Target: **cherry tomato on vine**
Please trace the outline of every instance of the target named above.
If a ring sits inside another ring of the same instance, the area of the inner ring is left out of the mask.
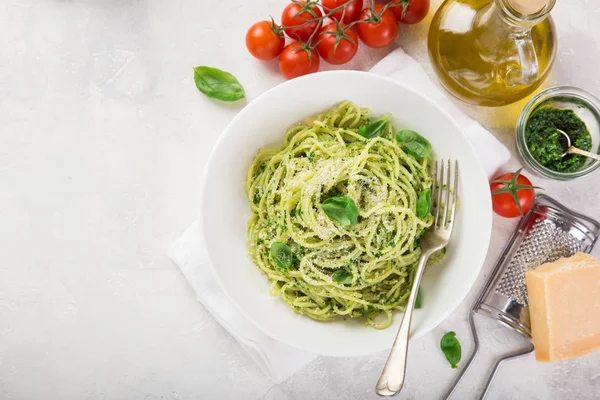
[[[358,38],[353,29],[342,23],[336,22],[331,22],[322,29],[318,37],[318,42],[317,49],[320,56],[327,62],[331,64],[338,65],[343,64],[351,60],[355,55],[358,49]]]
[[[279,69],[283,76],[287,79],[291,79],[311,73],[317,72],[320,64],[319,56],[316,50],[303,47],[299,42],[292,42],[286,46],[280,56],[278,61]]]
[[[260,21],[251,26],[247,32],[246,37],[246,45],[249,52],[258,59],[263,60],[270,60],[278,56],[282,51],[285,44],[285,40],[282,36],[278,36],[274,31],[278,27],[269,21]]]
[[[492,193],[492,203],[494,212],[502,217],[511,218],[520,216],[529,211],[535,199],[535,188],[527,177],[520,175],[521,169],[513,173],[509,173],[496,177],[490,184],[490,189]]]
[[[315,30],[319,29],[321,24],[320,20],[313,20],[322,17],[322,13],[315,1],[300,1],[288,4],[284,9],[281,16],[281,22],[284,27],[284,31],[290,38],[307,42]]]
[[[400,3],[400,4],[390,8],[396,16],[399,22],[407,24],[414,24],[423,20],[429,11],[430,5],[430,0],[392,0],[391,3]]]
[[[345,8],[345,12],[343,8],[332,13],[329,18],[336,21],[340,21],[348,24],[348,23],[356,21],[359,17],[363,6],[363,0],[321,0],[321,3],[327,14],[331,10],[332,10],[345,4],[349,4]]]
[[[398,22],[393,12],[389,9],[382,10],[383,6],[377,3],[373,9],[369,8],[363,10],[360,16],[360,20],[369,20],[357,23],[357,32],[359,37],[369,47],[379,48],[387,46],[395,39],[398,34]]]

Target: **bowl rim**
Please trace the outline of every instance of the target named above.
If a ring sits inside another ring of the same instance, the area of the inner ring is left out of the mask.
[[[212,165],[215,161],[217,150],[233,126],[247,113],[251,112],[256,105],[265,97],[276,91],[283,90],[288,86],[302,81],[309,80],[318,75],[346,75],[350,79],[354,76],[362,75],[385,81],[391,85],[399,86],[430,104],[452,124],[463,138],[475,162],[478,179],[487,186],[489,181],[473,144],[451,114],[431,99],[423,95],[416,90],[390,77],[366,71],[348,70],[333,70],[310,74],[286,81],[269,89],[254,99],[235,115],[222,132],[213,146],[204,168],[202,179],[199,204],[200,208],[199,215],[200,240],[203,248],[208,250],[205,231],[207,227],[203,220],[204,210],[206,199],[208,175]],[[226,286],[217,273],[210,252],[206,250],[205,256],[208,261],[208,265],[217,284],[237,310],[250,323],[273,340],[303,351],[324,356],[337,357],[365,356],[391,348],[393,343],[388,343],[379,349],[368,349],[361,352],[359,345],[346,354],[322,351],[315,353],[314,349],[303,347],[294,342],[277,336],[271,330],[248,314],[243,307],[234,300]],[[465,282],[467,283],[465,292],[456,297],[445,311],[434,321],[415,334],[411,332],[410,339],[416,339],[429,333],[450,316],[458,307],[471,291],[482,270],[486,260],[491,242],[493,221],[491,193],[487,192],[485,209],[489,210],[487,221],[480,225],[488,228],[478,234],[486,236],[485,247],[481,253],[481,258],[476,265],[476,269]]]
[[[558,180],[573,180],[589,176],[600,168],[600,162],[596,161],[590,162],[588,166],[577,171],[571,172],[563,172],[555,171],[544,166],[536,159],[530,151],[525,138],[525,134],[528,120],[533,113],[538,107],[546,102],[558,97],[570,97],[578,100],[582,102],[596,114],[599,128],[600,128],[600,100],[590,93],[582,89],[571,86],[556,86],[545,89],[529,100],[521,112],[517,121],[516,128],[516,147],[521,157],[525,162],[529,166],[536,172],[546,177]],[[597,150],[600,152],[600,145]]]

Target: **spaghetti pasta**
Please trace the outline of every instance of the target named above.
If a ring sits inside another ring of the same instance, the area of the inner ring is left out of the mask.
[[[421,254],[419,238],[433,222],[424,194],[431,191],[430,156],[418,158],[397,140],[393,125],[385,119],[380,120],[378,135],[369,138],[360,128],[369,126],[368,111],[346,100],[315,118],[288,128],[282,148],[262,150],[256,155],[248,170],[245,188],[253,214],[248,224],[248,238],[250,257],[271,283],[271,294],[278,295],[297,312],[318,320],[330,320],[339,317],[366,317],[366,323],[377,328],[385,328],[391,324],[393,310],[404,310],[410,291],[414,270]],[[323,203],[332,203],[342,215],[347,210],[357,210],[357,219],[341,219],[328,210]]]

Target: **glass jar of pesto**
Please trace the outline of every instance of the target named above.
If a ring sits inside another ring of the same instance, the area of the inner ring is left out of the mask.
[[[568,180],[586,176],[600,168],[600,163],[583,156],[573,155],[564,155],[564,141],[559,130],[565,132],[569,137],[573,146],[600,154],[600,101],[590,94],[580,89],[572,87],[556,87],[544,90],[530,100],[521,113],[517,123],[516,136],[517,149],[525,164],[536,172],[544,176],[559,180]]]

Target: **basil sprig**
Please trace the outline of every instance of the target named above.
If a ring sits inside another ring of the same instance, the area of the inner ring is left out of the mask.
[[[283,268],[288,269],[292,266],[295,258],[294,254],[290,248],[285,243],[279,242],[273,242],[270,248],[270,253],[278,265]]]
[[[391,116],[387,115],[379,120],[375,122],[359,127],[358,134],[368,139],[371,139],[375,137],[380,137],[384,135],[386,131],[388,121]]]
[[[456,336],[455,332],[447,332],[442,338],[440,344],[441,349],[452,368],[458,368],[457,364],[460,362],[461,356],[461,346]]]
[[[334,272],[332,276],[333,280],[339,283],[346,284],[348,284],[352,282],[353,274],[344,268],[340,268]]]
[[[338,222],[343,226],[348,226],[356,224],[358,221],[358,210],[353,199],[346,197],[332,197],[325,200],[322,204],[322,208],[326,215],[332,219]]]
[[[216,68],[205,66],[199,66],[194,68],[194,78],[197,88],[203,93],[209,97],[223,101],[227,101],[230,102],[239,100],[245,97],[245,92],[239,81],[230,73]]]
[[[426,188],[421,192],[417,201],[417,216],[421,219],[425,219],[429,213],[431,206],[431,188]]]
[[[432,147],[429,141],[422,136],[415,132],[411,130],[402,130],[396,133],[396,138],[401,145],[405,152],[409,154],[418,159],[425,158],[430,156],[432,151]]]

